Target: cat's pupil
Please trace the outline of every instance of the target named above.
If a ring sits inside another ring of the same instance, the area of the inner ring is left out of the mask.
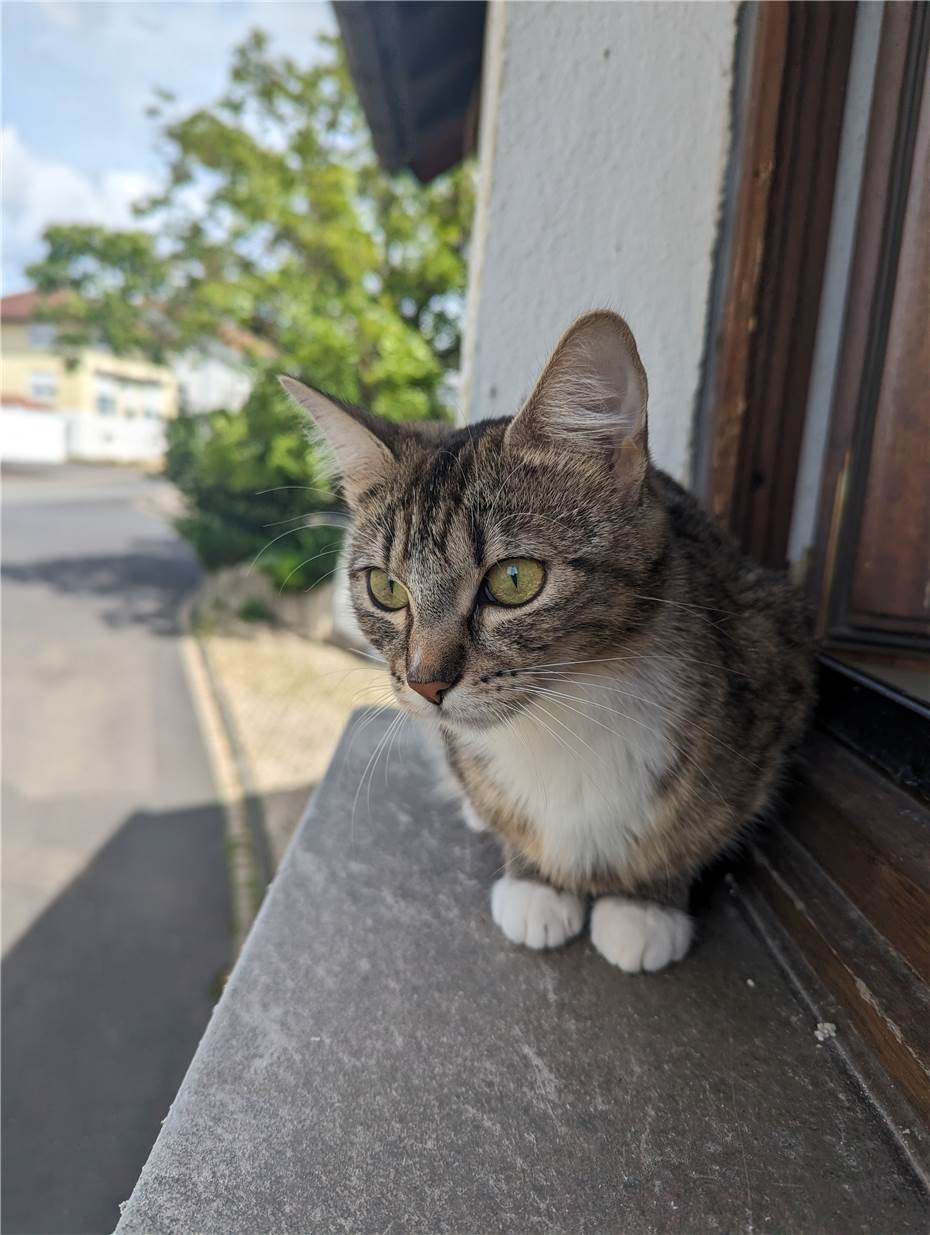
[[[507,569],[507,574],[513,584],[514,588],[518,589],[518,582],[519,570],[516,565],[510,565]]]

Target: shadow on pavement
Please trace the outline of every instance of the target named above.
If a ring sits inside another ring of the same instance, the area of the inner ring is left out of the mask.
[[[202,570],[191,553],[180,546],[175,536],[134,539],[126,552],[102,555],[50,558],[20,563],[4,563],[0,572],[4,581],[26,584],[40,584],[59,594],[69,596],[90,595],[113,602],[98,615],[106,625],[116,628],[142,624],[158,636],[173,636],[181,633],[178,609],[178,599],[195,587],[202,577]]]
[[[112,1231],[119,1217],[118,1204],[129,1196],[207,1023],[229,961],[228,903],[222,811],[211,804],[161,813],[135,813],[13,948],[3,964],[2,1113],[3,1149],[3,1228],[18,1235]]]

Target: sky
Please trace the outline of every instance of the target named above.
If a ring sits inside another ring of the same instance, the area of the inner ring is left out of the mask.
[[[24,268],[42,254],[41,232],[49,222],[97,222],[113,227],[132,223],[131,203],[159,186],[156,128],[144,113],[157,86],[173,91],[181,108],[209,103],[222,92],[232,50],[252,28],[260,27],[270,35],[274,47],[311,61],[317,33],[336,29],[329,3],[309,0],[83,0],[60,3],[49,0],[2,0],[2,265],[4,294],[28,288]]]

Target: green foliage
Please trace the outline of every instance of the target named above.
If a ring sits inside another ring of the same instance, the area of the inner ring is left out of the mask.
[[[238,609],[237,616],[243,621],[273,623],[275,619],[273,613],[265,602],[257,598],[251,598],[244,601]]]
[[[58,341],[67,353],[75,353],[90,342],[102,338],[118,354],[141,352],[160,362],[165,361],[176,334],[166,316],[153,308],[167,295],[169,269],[157,252],[155,237],[145,232],[112,231],[97,225],[81,224],[73,225],[54,224],[45,229],[46,258],[28,270],[38,290],[60,294],[43,316],[59,321]]]
[[[187,498],[188,512],[176,524],[208,569],[248,562],[271,577],[280,588],[307,588],[332,573],[342,537],[338,527],[303,525],[306,516],[336,505],[316,464],[300,415],[282,398],[276,380],[267,376],[257,384],[244,408],[238,413],[218,411],[205,416],[179,418],[170,424],[165,472]]]
[[[62,345],[72,353],[100,339],[116,352],[141,354],[159,360],[238,328],[249,333],[257,381],[245,412],[180,423],[172,427],[168,471],[191,502],[181,526],[208,567],[246,559],[277,531],[264,525],[330,502],[329,495],[296,490],[256,495],[285,484],[318,484],[311,452],[270,374],[283,371],[394,419],[424,419],[445,416],[449,373],[458,367],[467,235],[472,213],[471,170],[462,167],[424,187],[407,174],[389,179],[378,167],[337,39],[324,38],[318,61],[309,67],[270,52],[266,36],[255,31],[234,54],[226,92],[214,105],[180,116],[164,92],[149,112],[160,125],[166,174],[160,192],[137,208],[145,229],[114,232],[88,225],[54,225],[45,232],[46,254],[29,272],[39,289],[62,293],[44,313],[59,322]],[[326,532],[304,529],[267,550],[259,561],[280,576],[326,543]],[[311,567],[300,567],[288,587],[308,579]]]

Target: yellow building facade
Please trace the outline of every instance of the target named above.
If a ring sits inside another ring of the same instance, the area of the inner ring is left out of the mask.
[[[117,356],[101,348],[86,348],[70,362],[57,350],[55,325],[35,317],[38,296],[34,291],[5,296],[0,303],[0,391],[4,403],[20,402],[24,406],[74,413],[91,413],[128,419],[167,419],[177,416],[179,407],[178,384],[170,368],[141,359]]]

